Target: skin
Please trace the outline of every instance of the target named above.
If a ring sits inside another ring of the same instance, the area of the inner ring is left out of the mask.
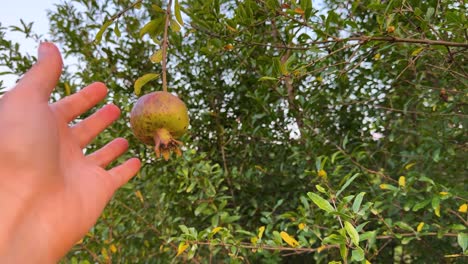
[[[115,191],[137,173],[141,165],[138,159],[132,158],[115,167],[106,169],[107,165],[125,152],[128,147],[127,141],[122,138],[115,139],[102,148],[88,155],[84,155],[82,150],[101,132],[119,117],[120,111],[115,105],[107,105],[82,121],[72,126],[69,123],[105,98],[108,89],[101,83],[93,83],[76,93],[52,104],[48,103],[51,92],[57,84],[62,70],[62,59],[57,47],[50,43],[42,43],[39,48],[38,62],[27,72],[14,88],[1,97],[0,104],[0,263],[54,263],[64,256],[76,242],[80,240],[95,223]]]

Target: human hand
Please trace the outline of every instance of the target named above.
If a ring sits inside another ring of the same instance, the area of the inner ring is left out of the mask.
[[[52,104],[48,103],[51,92],[56,86],[62,70],[62,60],[59,50],[51,43],[41,43],[39,50],[38,61],[24,76],[11,91],[7,92],[0,100],[0,263],[47,263],[56,262],[67,253],[76,242],[82,238],[95,223],[115,191],[137,173],[140,167],[140,161],[134,157],[119,165],[106,171],[106,166],[127,150],[128,144],[124,138],[117,138],[92,154],[84,155],[82,150],[103,130],[119,117],[120,111],[115,105],[107,105],[74,126],[68,126],[71,121],[94,106],[106,96],[107,89],[103,83],[94,83],[74,94]]]

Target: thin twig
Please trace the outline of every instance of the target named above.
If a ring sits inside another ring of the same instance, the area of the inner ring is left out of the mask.
[[[134,3],[127,7],[123,10],[111,17],[109,20],[113,21],[119,18],[124,14],[137,5],[142,3],[142,0],[137,0],[139,1],[135,1]]]
[[[336,245],[330,245],[324,246],[317,248],[299,248],[289,247],[277,246],[261,245],[263,244],[257,245],[242,242],[238,244],[210,241],[189,241],[189,243],[193,244],[202,245],[217,246],[230,247],[232,246],[242,248],[254,249],[258,250],[261,249],[266,250],[281,251],[285,251],[308,252],[313,252],[331,249],[332,248],[338,248],[338,246]]]
[[[162,81],[163,91],[167,93],[167,59],[168,39],[168,29],[170,21],[171,16],[171,12],[172,0],[169,0],[166,9],[166,16],[165,21],[164,34],[162,44]]]

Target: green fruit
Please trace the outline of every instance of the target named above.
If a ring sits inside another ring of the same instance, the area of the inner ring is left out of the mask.
[[[170,152],[173,151],[180,157],[181,153],[180,146],[182,143],[176,139],[180,137],[186,133],[189,123],[188,111],[183,101],[168,92],[159,91],[147,94],[139,98],[135,104],[131,112],[130,119],[131,126],[134,134],[141,141],[146,144],[155,146],[155,152],[157,157],[163,156],[165,160],[169,160]]]

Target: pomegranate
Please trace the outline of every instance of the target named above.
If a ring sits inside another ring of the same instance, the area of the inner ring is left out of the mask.
[[[154,145],[154,149],[157,157],[163,157],[166,161],[169,159],[171,151],[175,152],[180,157],[181,153],[180,147],[183,143],[175,139],[182,136],[187,130],[189,123],[188,111],[185,104],[178,97],[163,91],[157,91],[145,95],[139,98],[132,109],[130,117],[130,121],[133,132],[136,137],[144,143],[148,145]]]

